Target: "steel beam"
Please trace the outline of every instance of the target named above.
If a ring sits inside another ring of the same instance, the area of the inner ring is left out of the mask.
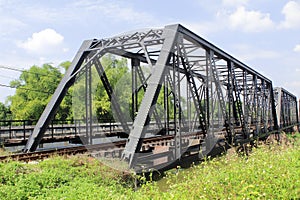
[[[163,32],[163,38],[165,38],[160,53],[159,57],[154,67],[154,70],[148,82],[148,86],[144,96],[148,98],[143,98],[140,108],[135,120],[126,145],[122,158],[128,161],[130,166],[134,166],[136,153],[140,151],[142,140],[145,136],[146,127],[149,123],[151,115],[153,111],[153,106],[156,102],[160,91],[165,72],[167,68],[166,66],[170,59],[170,54],[173,48],[176,38],[178,27],[178,25],[169,25],[171,26],[166,26]]]

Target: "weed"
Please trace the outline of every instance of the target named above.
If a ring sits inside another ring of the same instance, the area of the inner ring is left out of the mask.
[[[14,161],[9,161],[5,163],[0,163],[0,199],[260,199],[296,199],[300,198],[300,138],[297,134],[292,136],[288,136],[289,141],[288,145],[259,145],[258,148],[253,148],[247,158],[237,155],[236,153],[230,152],[223,156],[214,159],[208,158],[200,164],[184,170],[179,168],[165,172],[166,176],[156,183],[143,177],[136,177],[108,167],[102,164],[99,160],[84,156],[54,157],[35,164],[27,164]],[[132,186],[136,179],[144,183],[136,192]]]

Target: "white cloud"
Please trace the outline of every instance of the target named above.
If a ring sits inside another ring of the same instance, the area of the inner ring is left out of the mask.
[[[280,23],[279,27],[282,28],[296,28],[300,27],[300,2],[292,1],[290,1],[283,7],[282,12],[284,14],[285,18],[285,20]]]
[[[242,5],[246,5],[247,4],[249,0],[222,0],[222,4],[225,6],[230,6],[234,7]]]
[[[244,6],[239,6],[234,13],[230,14],[228,18],[231,28],[244,31],[245,32],[260,32],[272,29],[274,27],[274,23],[273,22],[270,18],[270,14],[268,13],[262,13],[259,11],[247,11]]]
[[[25,41],[19,42],[17,45],[22,48],[28,51],[29,52],[39,54],[50,54],[56,51],[60,51],[59,52],[63,51],[62,45],[63,43],[64,37],[60,34],[55,31],[56,30],[50,29],[48,28],[36,33],[33,33],[32,36]]]
[[[294,48],[293,50],[296,52],[300,52],[300,44],[297,44]]]

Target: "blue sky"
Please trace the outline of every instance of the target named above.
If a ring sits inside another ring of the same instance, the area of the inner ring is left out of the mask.
[[[300,0],[291,1],[287,0],[192,0],[188,1],[170,0],[161,1],[157,0],[148,1],[134,0],[123,1],[119,0],[53,0],[49,1],[41,0],[0,0],[0,84],[8,85],[11,80],[19,77],[19,72],[1,68],[1,66],[23,69],[27,69],[34,64],[52,63],[56,66],[63,61],[72,60],[83,40],[94,38],[105,38],[136,29],[162,27],[168,24],[179,23],[208,40],[222,49],[261,73],[273,81],[273,85],[283,87],[300,97]],[[14,94],[14,90],[0,86],[0,102],[5,102],[6,96]]]

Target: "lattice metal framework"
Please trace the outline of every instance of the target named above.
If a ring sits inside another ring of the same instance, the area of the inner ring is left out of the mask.
[[[298,119],[298,111],[297,100],[296,96],[292,94],[283,88],[279,87],[275,87],[277,88],[274,88],[274,96],[275,100],[277,117],[278,121],[278,125],[280,129],[284,130],[289,128],[293,128],[295,125],[298,129],[299,120]]]
[[[138,31],[107,39],[85,41],[76,56],[40,119],[24,150],[33,152],[37,147],[50,121],[68,89],[75,81],[77,76],[82,73],[86,73],[86,112],[87,136],[93,137],[92,123],[92,99],[89,95],[91,84],[90,68],[94,66],[108,94],[116,119],[121,125],[124,132],[128,134],[128,141],[122,156],[133,168],[139,162],[139,158],[144,154],[142,148],[143,139],[150,135],[161,134],[174,135],[175,140],[170,149],[172,155],[170,159],[176,160],[180,159],[189,146],[184,142],[183,137],[188,134],[195,133],[200,134],[199,151],[202,149],[204,153],[210,149],[215,138],[223,137],[231,144],[238,145],[260,137],[263,137],[278,129],[278,125],[273,93],[272,82],[265,77],[207,41],[180,25],[170,25],[160,29],[153,29],[145,31]],[[126,58],[131,62],[132,116],[132,123],[125,119],[106,72],[101,60],[107,53]],[[140,91],[144,92],[142,99],[139,97]],[[163,101],[157,101],[162,96]]]

